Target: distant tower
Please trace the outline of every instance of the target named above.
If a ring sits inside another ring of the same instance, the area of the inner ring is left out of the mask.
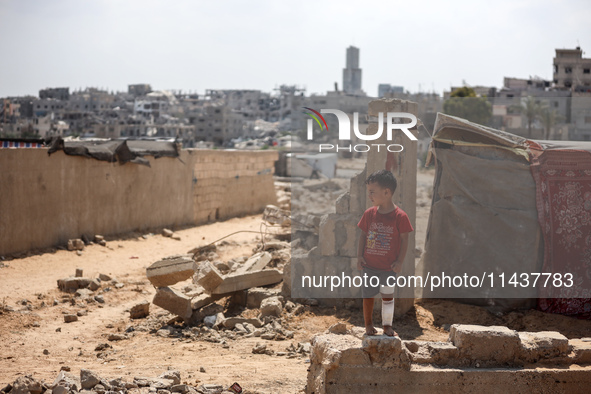
[[[343,71],[343,89],[345,93],[354,94],[364,94],[361,89],[361,85],[362,71],[359,67],[359,48],[351,46],[347,48],[346,55],[346,67]]]

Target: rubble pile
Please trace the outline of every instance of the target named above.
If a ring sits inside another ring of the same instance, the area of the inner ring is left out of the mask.
[[[216,252],[218,247],[230,245],[229,241],[194,249],[187,254],[168,257],[156,262],[147,268],[146,276],[157,289],[152,303],[178,317],[159,327],[155,324],[148,329],[155,335],[182,339],[187,341],[202,340],[220,344],[224,347],[229,347],[228,341],[244,338],[255,337],[265,341],[282,341],[294,338],[294,332],[284,320],[305,312],[305,306],[285,299],[277,285],[283,281],[283,270],[290,265],[290,243],[278,240],[268,240],[257,245],[251,256],[222,261]],[[274,352],[258,343],[252,353],[292,357],[304,357],[309,351],[309,343],[291,343],[284,352]],[[267,222],[285,228],[290,228],[289,213],[275,206],[267,206],[264,217]],[[189,279],[190,283],[180,286],[176,284]]]
[[[30,375],[20,377],[0,390],[1,394],[44,394],[93,393],[104,394],[109,393],[129,394],[151,392],[163,394],[179,393],[184,394],[232,394],[241,393],[246,394],[248,390],[242,390],[237,383],[223,384],[202,384],[198,386],[191,385],[186,381],[182,381],[180,372],[176,370],[168,370],[155,378],[139,376],[134,377],[132,381],[126,381],[121,377],[106,379],[90,369],[81,369],[79,376],[68,372],[69,368],[63,366],[58,375],[51,384],[37,379]]]
[[[69,323],[77,321],[78,317],[85,316],[88,312],[86,308],[91,304],[98,304],[100,308],[105,302],[104,294],[110,292],[112,288],[119,289],[124,288],[124,283],[121,282],[107,274],[101,273],[98,277],[94,278],[84,277],[82,269],[78,268],[75,275],[66,278],[58,279],[57,283],[58,287],[62,292],[69,293],[73,293],[73,295],[62,295],[62,303],[71,303],[72,306],[78,308],[77,312],[71,312],[64,311],[64,322]],[[54,306],[60,303],[57,299],[53,299]]]

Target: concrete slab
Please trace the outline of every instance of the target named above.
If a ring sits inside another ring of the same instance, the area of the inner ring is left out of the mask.
[[[237,274],[232,274],[225,277],[222,283],[211,292],[213,294],[224,294],[259,286],[269,285],[281,282],[283,276],[280,271],[273,269],[258,271]]]
[[[212,263],[208,261],[204,261],[200,267],[199,276],[197,283],[203,287],[207,292],[212,293],[224,280],[222,274],[214,267]]]
[[[158,289],[152,302],[156,305],[186,320],[190,319],[192,314],[191,299],[179,291],[168,287],[163,287]]]
[[[271,260],[272,257],[270,253],[265,251],[266,252],[261,252],[257,253],[252,256],[241,266],[236,270],[236,273],[242,273],[256,271],[264,269]]]
[[[155,287],[164,287],[173,285],[181,281],[191,278],[197,269],[197,265],[190,255],[179,255],[168,257],[154,263],[146,269],[147,277]]]

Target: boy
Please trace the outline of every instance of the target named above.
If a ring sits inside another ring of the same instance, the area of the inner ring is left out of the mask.
[[[388,336],[399,336],[392,328],[392,323],[394,312],[394,286],[396,274],[401,272],[402,266],[407,250],[409,233],[414,230],[406,213],[392,202],[392,198],[397,186],[396,178],[390,171],[381,170],[373,173],[366,180],[368,195],[374,206],[365,211],[357,226],[362,230],[358,245],[358,259],[357,268],[367,277],[362,288],[364,321],[367,335],[376,335],[378,331],[374,328],[372,320],[374,297],[378,292],[382,292],[382,321],[384,334]],[[372,275],[379,278],[379,282],[375,279],[371,280]]]

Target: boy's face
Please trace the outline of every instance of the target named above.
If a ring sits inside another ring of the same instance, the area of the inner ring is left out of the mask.
[[[390,189],[381,187],[376,181],[371,183],[367,184],[367,189],[369,198],[374,206],[384,205],[389,202],[391,202],[392,194]]]

